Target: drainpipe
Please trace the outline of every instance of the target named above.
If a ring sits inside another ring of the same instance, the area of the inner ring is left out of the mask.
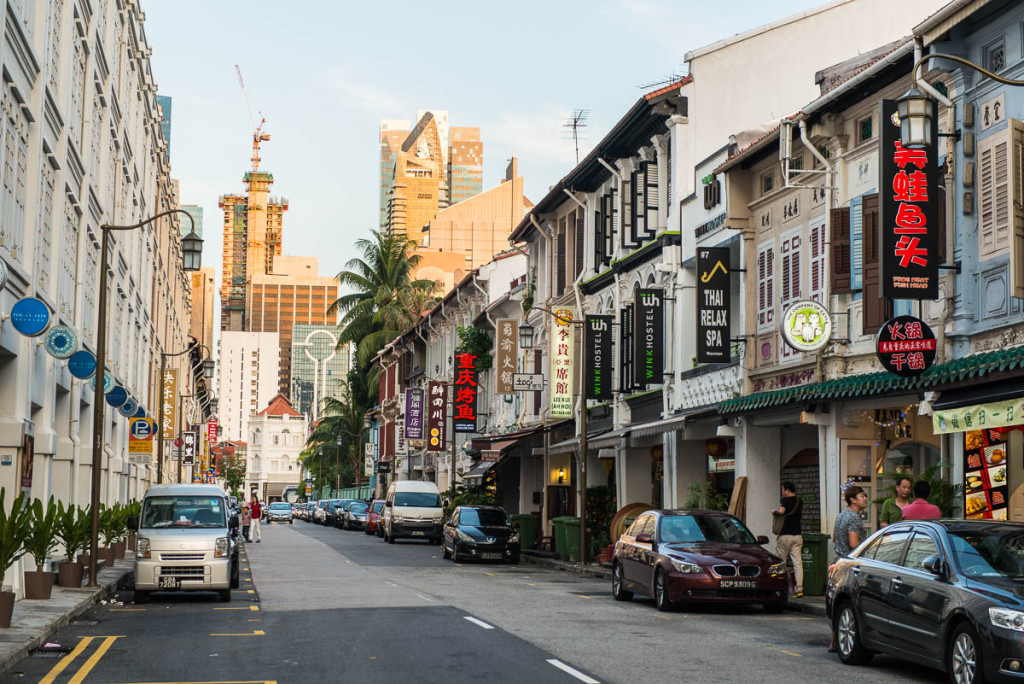
[[[953,107],[953,103],[947,97],[943,95],[923,79],[920,75],[925,65],[922,63],[918,70],[916,81],[918,88],[947,107]],[[914,63],[917,64],[923,56],[923,37],[919,36],[915,36],[914,59]]]

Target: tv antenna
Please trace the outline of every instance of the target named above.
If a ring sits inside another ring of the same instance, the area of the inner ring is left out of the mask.
[[[579,140],[585,136],[587,125],[587,119],[591,110],[585,109],[574,109],[570,115],[565,118],[562,125],[564,138],[571,138],[574,142],[576,157],[576,164],[579,165]]]
[[[637,87],[643,90],[651,90],[670,85],[679,81],[686,75],[680,74],[674,71],[660,80],[638,84]]]

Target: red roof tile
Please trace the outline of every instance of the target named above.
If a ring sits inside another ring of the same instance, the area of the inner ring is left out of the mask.
[[[266,415],[281,416],[286,415],[299,417],[302,415],[293,408],[288,400],[282,394],[278,394],[269,404],[267,408],[257,414],[260,415]]]

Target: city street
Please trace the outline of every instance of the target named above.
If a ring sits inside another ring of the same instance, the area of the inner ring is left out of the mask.
[[[766,681],[838,682],[855,675],[859,683],[942,682],[945,676],[884,657],[854,671],[826,652],[827,636],[824,620],[793,613],[766,615],[759,607],[748,610],[712,608],[658,613],[648,599],[616,604],[607,584],[525,564],[518,566],[470,564],[459,566],[441,558],[440,548],[416,542],[390,544],[358,532],[345,532],[297,521],[292,525],[263,526],[263,543],[247,545],[242,584],[230,604],[220,604],[214,595],[155,595],[147,606],[133,606],[129,589],[120,592],[117,603],[97,607],[51,639],[60,646],[26,659],[0,679],[0,684],[19,682],[137,684],[164,682],[580,682],[676,681],[717,682],[756,674]]]

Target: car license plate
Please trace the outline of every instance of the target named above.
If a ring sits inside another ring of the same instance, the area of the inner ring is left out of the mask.
[[[181,583],[180,578],[176,577],[160,576],[158,582],[159,589],[180,589]]]
[[[502,554],[498,553],[485,553],[481,554],[482,559],[488,560],[501,559]]]
[[[720,580],[720,588],[725,589],[752,589],[756,588],[757,583],[753,580]]]
[[[421,536],[425,535],[425,532],[423,531],[413,531],[410,533],[414,536]]]

